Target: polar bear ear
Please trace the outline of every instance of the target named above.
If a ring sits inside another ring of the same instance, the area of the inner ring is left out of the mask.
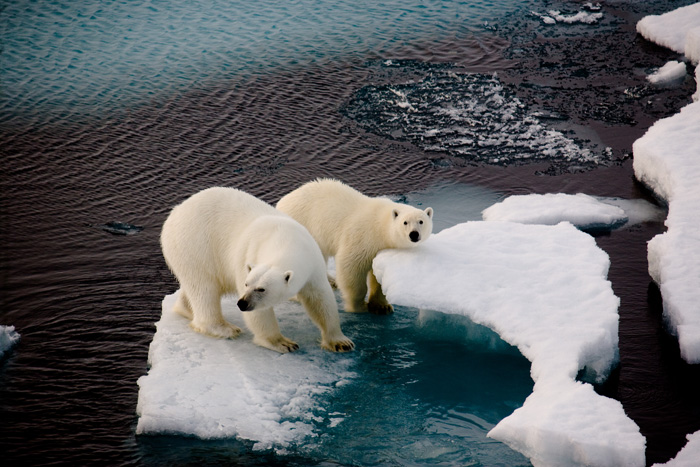
[[[432,218],[433,212],[433,211],[432,207],[429,207],[424,210],[424,211],[429,218]]]
[[[293,275],[293,271],[290,270],[290,271],[285,272],[284,276],[285,280],[286,283],[288,284],[291,279],[292,275]]]
[[[396,219],[399,215],[399,211],[396,209],[394,209],[393,212],[393,218]]]

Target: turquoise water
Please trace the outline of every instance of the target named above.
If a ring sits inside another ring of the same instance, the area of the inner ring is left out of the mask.
[[[0,41],[3,45],[1,68],[3,89],[0,99],[0,119],[36,115],[42,113],[59,114],[96,115],[170,95],[174,91],[229,78],[276,72],[354,57],[362,60],[368,53],[381,54],[418,41],[452,37],[481,30],[491,21],[522,6],[523,2],[510,0],[454,1],[371,1],[339,2],[326,0],[270,1],[161,1],[4,1],[0,16]]]

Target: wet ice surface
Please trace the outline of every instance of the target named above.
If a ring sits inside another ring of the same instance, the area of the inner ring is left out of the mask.
[[[648,221],[662,221],[665,211],[644,200],[627,200],[616,198],[608,198],[594,197],[581,193],[574,195],[558,193],[539,195],[535,194],[510,196],[501,202],[489,207],[482,212],[483,219],[487,221],[506,221],[530,224],[555,225],[561,222],[569,222],[581,229],[587,231],[601,231],[617,229],[623,226],[629,226]]]

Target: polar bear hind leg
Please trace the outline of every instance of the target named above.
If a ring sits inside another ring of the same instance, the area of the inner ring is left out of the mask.
[[[293,352],[299,348],[298,344],[282,335],[273,308],[267,308],[257,309],[247,312],[243,312],[243,318],[247,326],[254,336],[253,342],[257,345],[282,353]]]
[[[382,291],[381,286],[378,282],[371,268],[368,274],[369,288],[369,298],[367,306],[369,312],[374,314],[383,315],[387,315],[393,313],[393,308],[386,298]]]
[[[368,311],[365,299],[367,292],[367,277],[368,273],[371,268],[371,260],[360,260],[351,253],[344,250],[337,253],[336,258],[336,281],[342,295],[346,312],[364,312]]]

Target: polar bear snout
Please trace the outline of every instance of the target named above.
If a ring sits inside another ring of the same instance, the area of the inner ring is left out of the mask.
[[[242,311],[249,311],[250,303],[244,298],[242,298],[238,300],[237,304],[238,308]]]
[[[414,230],[415,231],[411,231],[409,235],[410,240],[415,243],[420,241],[420,234],[419,232]]]

